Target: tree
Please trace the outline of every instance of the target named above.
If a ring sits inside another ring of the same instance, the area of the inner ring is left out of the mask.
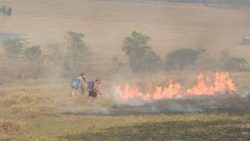
[[[221,55],[220,62],[221,60],[221,65],[222,69],[234,71],[242,71],[247,70],[247,67],[248,63],[245,58],[239,57],[231,57],[228,50],[226,50],[222,52]]]
[[[17,57],[22,53],[24,45],[24,40],[20,38],[12,38],[14,39],[9,39],[4,41],[3,44],[3,45],[5,49],[5,51],[9,57],[13,57],[13,58]]]
[[[25,53],[26,58],[30,61],[33,62],[34,62],[41,59],[42,53],[41,48],[40,50],[40,46],[36,45],[37,46],[33,46],[29,48],[26,48]]]
[[[36,78],[37,77],[40,75],[41,75],[43,69],[42,60],[42,49],[41,51],[40,46],[36,45],[34,46],[32,46],[28,48],[26,48],[25,53],[24,51],[25,56],[29,62],[29,67],[30,69],[26,71],[30,72],[30,74],[31,76]]]
[[[231,57],[228,61],[227,65],[227,69],[235,71],[242,71],[247,70],[247,67],[246,66],[248,63],[245,58],[239,57]]]
[[[5,6],[7,5],[2,5],[4,6],[0,7],[0,13],[2,13],[2,18],[1,23],[2,25],[6,17],[10,17],[12,14],[12,8],[10,7]]]
[[[0,7],[0,11],[3,15],[4,16],[11,16],[12,14],[12,8],[10,7],[5,6],[7,5],[2,5],[4,6]]]
[[[148,41],[150,38],[150,37],[139,32],[133,31],[131,35],[131,36],[125,38],[123,47],[122,49],[126,54],[128,58],[130,66],[131,66],[133,72],[152,71],[157,69],[160,65],[160,59],[158,55],[152,51],[151,47],[147,45]]]
[[[173,51],[173,52],[168,53],[166,56],[165,66],[165,70],[176,70],[185,68],[187,66],[191,65],[195,63],[197,59],[197,57],[200,53],[204,53],[206,51],[202,49],[196,50],[188,48],[181,48],[183,49],[178,49]]]
[[[84,65],[83,61],[87,62],[90,60],[91,54],[90,50],[88,48],[85,43],[83,39],[84,38],[84,34],[80,33],[72,32],[68,32],[67,36],[66,37],[68,44],[67,43],[68,51],[68,60],[69,61],[65,62],[65,65],[69,70],[72,73],[80,72],[81,69],[83,69],[85,64]]]
[[[19,71],[20,69],[20,67],[17,67],[21,65],[20,62],[21,62],[20,60],[22,59],[23,49],[25,42],[23,39],[19,38],[12,38],[14,39],[9,39],[4,41],[3,44],[6,55],[8,58],[9,63],[12,67],[13,66],[14,73],[13,75],[17,77],[21,77],[19,75],[23,73]]]
[[[182,3],[201,3],[207,5],[211,5],[209,4],[216,5],[250,5],[250,1],[248,0],[159,0],[161,1],[169,2]],[[157,1],[158,1],[158,0],[154,0]]]

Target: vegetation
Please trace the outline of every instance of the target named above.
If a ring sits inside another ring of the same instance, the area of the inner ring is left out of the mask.
[[[222,65],[222,69],[226,70],[237,71],[246,71],[248,68],[248,63],[245,58],[239,57],[231,57],[228,51],[224,51],[221,53],[221,57],[220,59],[222,64],[220,65]]]
[[[75,73],[78,73],[87,67],[89,60],[91,60],[91,53],[89,49],[85,44],[83,40],[84,35],[80,33],[68,32],[66,40],[67,42],[67,52],[64,52],[60,49],[63,49],[63,45],[61,48],[56,44],[52,44],[48,45],[48,51],[44,53],[41,46],[37,45],[32,45],[34,46],[29,47],[27,41],[21,38],[12,38],[8,39],[3,42],[4,52],[4,61],[6,64],[3,69],[7,70],[9,78],[28,78],[32,77],[34,78],[41,77],[45,77],[44,71],[51,72],[49,71],[55,72],[55,70],[61,70],[60,73],[67,75],[71,75]]]
[[[42,50],[41,52],[40,46],[33,46],[29,48],[26,48],[25,53],[25,55],[29,61],[34,62],[35,62],[41,59],[42,55]]]
[[[2,28],[4,22],[6,18],[12,16],[12,7],[8,7],[5,5],[4,5],[0,7],[0,13],[2,14],[2,18],[0,23],[1,25]]]
[[[157,68],[159,68],[160,63],[160,59],[155,52],[152,51],[151,47],[147,45],[148,41],[150,38],[150,37],[139,32],[133,31],[130,37],[126,37],[124,41],[123,51],[125,52],[128,58],[129,62],[130,65],[133,71],[134,72],[153,71],[157,70]]]
[[[9,57],[13,58],[17,57],[18,58],[22,52],[22,50],[24,46],[24,40],[19,38],[15,38],[13,39],[9,39],[5,41],[4,41],[3,45],[5,49],[5,51],[8,56]]]
[[[209,5],[227,5],[242,6],[242,5],[247,6],[245,5],[250,6],[250,1],[248,0],[149,0],[152,1],[156,1],[167,2],[182,3],[195,3]]]
[[[25,43],[23,39],[17,38],[13,38],[15,39],[9,39],[3,42],[4,49],[6,54],[5,54],[7,59],[6,59],[9,65],[8,64],[8,69],[11,70],[12,74],[8,74],[11,76],[15,78],[20,78],[22,74],[22,68],[20,66],[22,65],[19,61],[23,59],[23,51],[24,45]]]
[[[42,52],[40,48],[41,47],[36,45],[28,48],[26,48],[24,53],[26,58],[27,58],[28,62],[28,65],[30,66],[26,66],[30,68],[29,71],[30,75],[36,78],[40,76],[38,75],[41,75],[43,70],[43,59]]]
[[[82,33],[70,32],[69,31],[66,37],[68,44],[67,42],[68,51],[67,58],[68,56],[68,61],[65,62],[66,69],[71,72],[71,74],[78,72],[81,72],[82,69],[86,68],[86,64],[84,64],[90,60],[91,60],[91,53],[90,51],[85,44],[84,39],[83,41],[84,36]]]
[[[249,70],[249,68],[248,63],[246,59],[242,57],[231,57],[228,51],[223,51],[220,56],[217,60],[215,56],[213,59],[210,55],[210,53],[203,49],[199,49],[197,50],[189,48],[183,48],[181,49],[177,49],[171,52],[166,55],[165,63],[164,67],[166,71],[173,70],[191,69],[208,70],[216,70],[218,69],[228,71],[245,71]]]
[[[250,121],[249,113],[245,109],[238,113],[217,113],[210,112],[178,114],[142,114],[132,115],[127,112],[121,111],[115,116],[104,111],[112,111],[113,104],[103,96],[98,96],[96,105],[86,106],[87,96],[73,97],[69,97],[68,81],[61,79],[55,83],[47,79],[37,79],[36,81],[30,80],[13,81],[8,83],[1,84],[0,91],[0,110],[1,114],[0,129],[0,140],[16,140],[25,141],[38,140],[49,141],[66,140],[64,141],[87,140],[97,141],[106,140],[117,140],[121,141],[132,140],[152,140],[156,141],[169,140],[181,140],[185,141],[194,140],[239,140],[245,141],[249,140],[249,127]],[[227,101],[228,105],[223,106],[242,105],[242,101],[246,101],[247,97],[243,99],[232,99]],[[106,80],[103,88],[108,91],[109,82]],[[245,76],[250,75],[246,73]],[[216,103],[220,105],[221,103]],[[250,100],[249,98],[248,105]]]
[[[96,9],[77,11],[65,10],[74,15],[74,20],[66,19],[76,26],[75,30],[80,32],[68,32],[64,41],[47,45],[30,45],[25,40],[16,38],[3,41],[3,51],[0,55],[1,60],[0,69],[0,140],[34,141],[32,140],[51,141],[87,140],[100,141],[154,140],[154,141],[177,140],[189,141],[210,140],[240,140],[245,141],[250,140],[250,118],[249,109],[250,97],[249,93],[250,76],[248,72],[232,73],[237,86],[245,89],[238,94],[243,94],[247,97],[233,97],[225,101],[223,97],[221,102],[214,103],[218,100],[207,103],[209,110],[196,113],[157,113],[159,114],[137,112],[137,114],[126,112],[126,109],[113,113],[113,109],[120,109],[108,97],[110,93],[110,88],[114,82],[114,73],[109,71],[102,84],[104,94],[97,97],[96,105],[86,105],[87,96],[69,96],[70,91],[69,80],[57,76],[63,74],[71,75],[86,70],[95,63],[91,62],[93,55],[88,47],[83,34],[78,30],[90,28],[82,21],[87,19],[88,23],[93,24],[102,18],[104,27],[108,25],[114,29],[124,26],[123,20],[130,23],[129,30],[134,27],[132,23],[138,19],[143,26],[149,24],[151,26],[155,21],[162,20],[161,14],[172,20],[162,22],[150,28],[152,34],[152,38],[159,38],[159,42],[173,39],[164,37],[173,33],[180,38],[186,37],[189,42],[193,42],[190,37],[197,37],[200,33],[193,30],[197,28],[203,32],[209,30],[213,31],[220,27],[217,22],[210,22],[228,15],[243,18],[244,13],[228,13],[220,9],[216,13],[219,17],[208,18],[212,15],[202,15],[208,19],[204,25],[200,24],[198,15],[183,9],[184,13],[189,13],[186,20],[183,15],[173,14],[172,18],[165,13],[179,13],[183,11],[174,11],[174,6],[165,12],[157,5],[155,9],[149,9],[152,5],[147,5],[145,9],[140,9],[133,4],[130,12],[126,10],[124,16],[129,15],[129,22],[118,13],[108,11],[112,17],[106,18],[99,15],[99,11],[93,13]],[[125,38],[122,50],[128,59],[128,63],[136,75],[126,78],[128,82],[135,81],[157,83],[162,80],[171,79],[187,84],[194,83],[187,79],[184,83],[183,77],[193,77],[190,72],[198,63],[208,65],[207,60],[200,57],[208,55],[206,51],[189,48],[180,49],[169,52],[165,50],[156,50],[167,56],[162,63],[159,57],[149,44],[150,37],[139,32],[133,32],[129,37]],[[220,64],[210,67],[236,71],[246,71],[247,63],[246,58],[222,54],[221,59],[213,58],[212,62]],[[5,31],[24,33],[35,33],[39,31],[45,36],[47,31],[37,30],[42,27],[28,27],[15,31],[24,24],[19,20],[27,22],[34,12],[18,9],[20,17],[13,20],[18,23],[16,27],[8,26]],[[62,23],[65,12],[55,9],[54,15],[49,12],[47,14],[43,6],[47,7],[47,4],[38,4],[43,8],[35,7],[30,9],[51,17],[40,17],[36,19],[34,23],[43,19],[44,28],[47,20],[52,21],[51,16]],[[161,32],[162,38],[154,34],[164,29],[170,29],[176,25],[180,30],[184,24],[187,28],[182,31]],[[165,72],[157,73],[152,77],[142,72],[148,71],[154,71],[162,67],[166,68]],[[12,9],[5,7],[0,8],[4,18],[12,15]],[[90,3],[90,6],[106,10],[107,5],[95,5],[99,2]],[[138,10],[151,13],[150,18],[142,16],[140,11],[136,16]],[[99,22],[97,30],[110,34],[116,32],[106,32],[110,29],[102,29]],[[113,4],[126,6],[121,8],[115,7],[119,11],[131,6],[126,4]],[[223,110],[213,111],[215,105],[223,106]],[[193,103],[189,101],[184,101],[186,105],[199,103],[198,99]],[[157,103],[153,105],[149,110],[157,110]],[[113,48],[116,44],[110,48],[102,48],[101,53]],[[60,33],[70,28],[62,29],[62,26],[58,26]],[[81,15],[85,12],[91,12],[92,16]],[[16,1],[15,8],[24,2]],[[114,58],[112,63],[119,63],[118,58]],[[83,26],[72,23],[79,20]],[[114,16],[118,23],[113,24],[112,20]],[[221,31],[233,31],[226,27]],[[103,57],[115,55],[104,53]],[[129,107],[128,111],[138,109],[133,107]],[[57,1],[48,7],[53,8],[53,4],[58,5]],[[249,26],[243,27],[239,24],[243,31]],[[117,42],[121,42],[120,38],[115,38]],[[56,35],[57,29],[50,36]],[[30,0],[32,7],[35,2]],[[191,26],[194,20],[195,28]],[[125,33],[127,29],[118,32]],[[106,62],[98,58],[101,63]],[[234,112],[234,105],[238,108]],[[210,13],[203,9],[205,14]],[[176,70],[174,73],[167,70]],[[164,43],[167,48],[171,46]],[[195,15],[195,20],[190,15]],[[198,8],[194,12],[199,13]],[[233,24],[229,27],[237,27]],[[45,77],[44,71],[46,71],[47,77]],[[125,81],[124,78],[117,81]],[[178,18],[175,22],[173,17]],[[10,78],[5,80],[6,75]],[[179,3],[185,0],[178,0]],[[93,14],[97,16],[93,19]],[[189,28],[193,31],[189,33]],[[63,44],[66,39],[67,44]],[[87,77],[91,76],[87,72]],[[91,26],[93,29],[96,25]],[[77,17],[78,12],[80,18]]]
[[[60,75],[64,75],[71,76],[82,71],[92,72],[91,67],[93,55],[83,39],[84,37],[83,33],[68,32],[66,37],[67,45],[67,52],[63,52],[63,46],[56,44],[52,44],[48,45],[48,49],[45,54],[39,45],[35,45],[28,47],[26,41],[20,38],[11,38],[3,42],[5,59],[6,64],[4,70],[9,72],[8,76],[12,78],[29,78],[31,77],[36,78],[45,76],[44,71],[46,70],[46,74],[57,73]],[[220,59],[213,58],[213,60],[209,57],[209,53],[204,49],[199,49],[183,48],[174,50],[166,55],[163,65],[160,58],[148,45],[150,37],[139,32],[134,31],[130,36],[125,38],[122,50],[128,58],[128,63],[133,72],[137,73],[142,72],[150,72],[159,70],[164,67],[165,71],[188,69],[197,69],[201,70],[203,68],[207,70],[215,70],[217,69],[235,71],[247,71],[249,68],[247,60],[241,57],[231,57],[228,52],[225,51],[221,53]],[[113,64],[122,64],[116,56],[112,61]]]
[[[198,57],[198,55],[205,52],[206,51],[202,49],[196,50],[188,48],[181,48],[183,49],[178,49],[173,51],[173,52],[168,53],[166,57],[165,68],[167,70],[177,70],[182,69],[190,65],[192,65],[197,61]]]
[[[3,42],[3,44],[5,52],[5,57],[4,59],[7,64],[5,69],[9,72],[6,74],[12,78],[19,78],[23,79],[26,77],[37,77],[41,75],[42,75],[43,67],[43,53],[39,46],[35,46],[27,47],[27,43],[24,39],[18,38],[12,38]]]
[[[11,16],[12,14],[12,8],[10,7],[5,6],[7,5],[2,5],[4,6],[0,7],[0,11],[3,15],[4,16]]]

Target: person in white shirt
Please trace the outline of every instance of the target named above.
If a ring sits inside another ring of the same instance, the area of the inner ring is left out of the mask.
[[[81,95],[84,95],[85,90],[84,85],[85,83],[86,85],[87,81],[86,77],[84,73],[81,73],[79,77],[77,78],[80,80],[79,89]]]

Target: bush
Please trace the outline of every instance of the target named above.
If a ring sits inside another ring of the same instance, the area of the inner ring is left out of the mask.
[[[228,51],[223,51],[221,54],[221,59],[220,57],[221,65],[222,69],[226,70],[235,71],[244,71],[248,69],[247,64],[248,66],[248,63],[245,58],[239,57],[231,57]]]
[[[234,5],[232,6],[237,5],[250,5],[250,1],[248,0],[161,0],[159,1],[165,2],[180,3],[196,3],[208,5]],[[158,1],[160,0],[156,0],[154,1]]]
[[[12,38],[14,39],[9,39],[4,41],[3,44],[5,51],[9,58],[10,57],[11,59],[18,58],[21,53],[22,53],[24,45],[24,40],[20,38]]]
[[[27,76],[31,77],[36,78],[39,76],[41,76],[44,69],[43,64],[43,58],[42,49],[41,51],[40,46],[36,45],[25,49],[24,54],[26,58],[26,65],[27,63],[26,69],[25,71]]]
[[[7,58],[6,59],[6,63],[8,63],[7,70],[9,70],[11,75],[11,77],[18,78],[20,78],[22,75],[23,71],[22,69],[24,65],[22,64],[23,62],[23,50],[25,43],[25,41],[23,39],[19,38],[13,38],[11,39],[5,40],[3,43],[4,51],[5,49],[5,54]]]
[[[29,48],[26,48],[25,53],[26,58],[30,61],[32,62],[40,60],[42,56],[42,52],[40,48],[40,46],[33,46]]]
[[[202,49],[196,50],[188,48],[181,48],[183,49],[178,49],[173,51],[173,52],[168,53],[166,56],[165,66],[165,70],[175,70],[182,69],[186,67],[195,63],[199,54],[206,52],[206,51]]]

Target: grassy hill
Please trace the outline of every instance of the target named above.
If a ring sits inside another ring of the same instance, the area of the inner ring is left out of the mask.
[[[109,0],[105,1],[97,0],[74,0],[70,1],[66,0],[38,0],[34,1],[30,0],[21,0],[17,1],[9,0],[2,0],[0,4],[6,4],[13,7],[13,16],[1,23],[1,31],[20,34],[25,36],[31,43],[38,44],[45,46],[50,43],[59,43],[63,46],[65,43],[64,37],[67,31],[72,31],[84,33],[87,45],[92,49],[98,59],[103,60],[98,64],[102,67],[107,67],[110,63],[111,58],[122,55],[121,49],[124,38],[130,34],[134,30],[141,32],[151,37],[150,44],[157,53],[163,58],[168,52],[174,48],[188,47],[193,48],[205,48],[214,54],[224,49],[229,49],[234,55],[246,57],[250,59],[248,47],[239,44],[243,35],[250,34],[250,11],[246,8],[213,8],[200,5],[184,4],[164,4],[155,2],[135,1],[137,2],[127,1],[121,1]]]

